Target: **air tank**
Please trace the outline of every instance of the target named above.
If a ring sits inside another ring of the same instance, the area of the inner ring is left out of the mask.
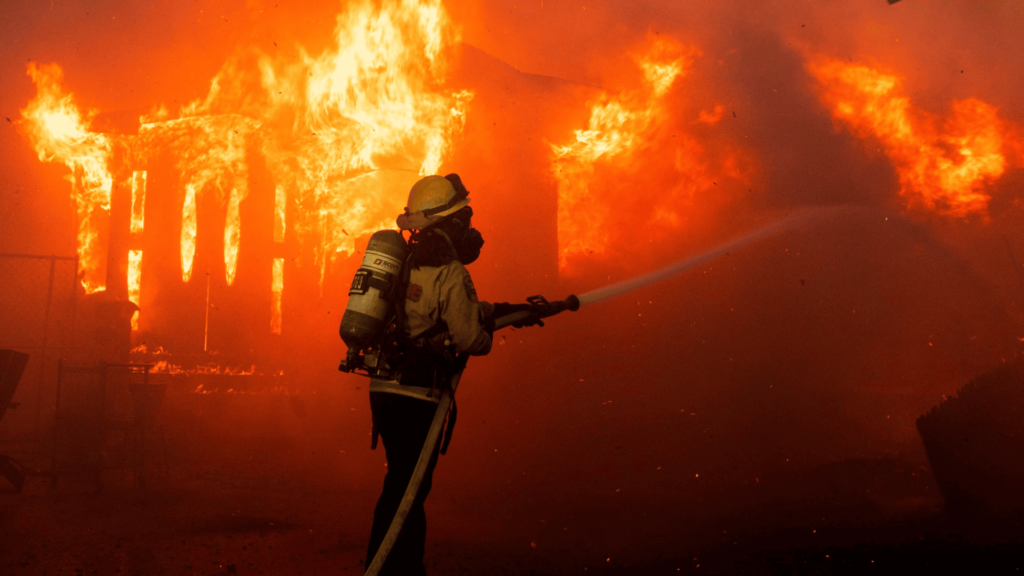
[[[396,297],[402,269],[408,253],[408,247],[400,232],[392,230],[381,230],[371,236],[361,265],[354,277],[349,293],[349,300],[340,327],[340,336],[351,351],[361,350],[379,344],[385,332],[391,300]]]

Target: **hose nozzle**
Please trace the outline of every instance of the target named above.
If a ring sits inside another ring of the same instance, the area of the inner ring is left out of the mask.
[[[530,322],[531,317],[534,321],[549,317],[567,310],[576,312],[581,306],[580,300],[573,294],[563,300],[549,301],[541,295],[527,297],[528,304],[513,305],[507,304],[496,305],[494,325],[495,330],[508,326],[515,326],[530,325],[536,322]]]

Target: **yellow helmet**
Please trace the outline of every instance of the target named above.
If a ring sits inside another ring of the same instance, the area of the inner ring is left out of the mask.
[[[438,222],[447,216],[456,212],[469,204],[470,200],[465,193],[460,194],[448,178],[436,175],[423,177],[412,186],[404,213],[398,217],[397,224],[400,229],[406,230],[413,229],[422,230]]]

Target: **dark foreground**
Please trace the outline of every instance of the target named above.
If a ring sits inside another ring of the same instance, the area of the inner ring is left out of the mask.
[[[686,513],[607,506],[562,517],[534,518],[544,512],[509,502],[467,502],[443,483],[427,504],[431,522],[426,561],[431,574],[842,574],[1015,573],[1024,562],[1024,531],[1014,521],[954,522],[944,516],[929,475],[884,462],[833,467],[806,481],[827,481],[827,475],[854,480],[903,505],[880,507],[878,499],[852,502],[847,492],[833,498],[785,499],[730,515],[695,514],[687,530],[666,519]],[[147,489],[132,488],[129,474],[108,471],[102,493],[83,478],[62,480],[52,492],[47,477],[30,478],[23,493],[0,492],[0,574],[361,574],[364,567],[364,547],[377,487],[366,481],[347,485],[343,472],[323,465],[315,451],[289,441],[249,440],[244,442],[200,443],[187,456],[173,452],[152,468]],[[46,463],[37,444],[8,442],[3,449],[31,465]],[[622,529],[629,525],[644,526],[645,534]]]

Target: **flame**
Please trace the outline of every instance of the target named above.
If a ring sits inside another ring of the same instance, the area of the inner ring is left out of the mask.
[[[948,116],[943,120],[939,116],[914,108],[901,89],[901,77],[880,72],[865,65],[834,60],[810,62],[808,68],[821,84],[823,101],[832,108],[833,118],[860,138],[876,138],[898,172],[901,193],[910,207],[920,207],[950,216],[987,215],[990,197],[985,187],[1000,178],[1007,167],[1006,151],[1022,144],[1011,136],[1010,127],[1000,119],[994,106],[973,98],[953,102]]]
[[[147,171],[134,171],[132,177],[131,200],[131,215],[130,230],[132,234],[138,234],[142,232],[144,228],[144,210],[147,181]]]
[[[128,296],[129,300],[138,306],[140,305],[141,281],[141,266],[143,254],[141,250],[129,250],[127,277],[128,289]],[[132,330],[138,330],[138,323],[139,311],[134,311],[131,321]]]
[[[275,258],[273,262],[272,275],[272,283],[271,332],[274,334],[281,334],[282,326],[282,294],[283,290],[284,258]]]
[[[274,258],[272,272],[271,297],[271,333],[276,334],[281,334],[282,328],[282,303],[284,264],[284,258]],[[286,195],[283,188],[278,186],[275,192],[275,204],[273,238],[275,243],[283,243],[285,236]]]
[[[193,375],[221,375],[236,376],[265,375],[261,372],[257,372],[254,365],[250,365],[247,369],[242,367],[232,368],[220,366],[213,362],[203,365],[197,365],[193,368],[184,368],[180,365],[174,364],[167,360],[159,360],[153,364],[150,373]],[[272,375],[283,375],[282,370]]]
[[[574,142],[564,145],[552,145],[553,157],[551,169],[557,183],[558,195],[557,221],[560,271],[564,274],[574,273],[572,262],[579,256],[605,253],[614,242],[609,233],[609,226],[679,226],[684,222],[678,211],[685,200],[718,184],[710,176],[706,150],[698,141],[679,130],[667,137],[663,128],[668,122],[669,103],[666,97],[677,80],[686,74],[693,59],[701,54],[697,48],[684,46],[673,39],[648,35],[649,49],[634,59],[642,72],[641,88],[602,99],[593,104],[587,128],[576,130]],[[634,213],[636,189],[627,190],[616,182],[637,181],[636,174],[629,172],[635,165],[658,161],[639,154],[649,148],[673,151],[658,154],[658,158],[674,158],[674,164],[666,167],[649,167],[652,172],[661,170],[671,172],[676,183],[674,188],[650,195],[641,215]],[[702,112],[695,123],[713,125],[722,117],[725,108],[719,105],[710,113]],[[722,161],[723,176],[739,178],[740,174],[733,155]]]
[[[285,238],[286,194],[282,187],[278,186],[275,191],[275,209],[274,216],[273,239],[275,243],[283,243]]]
[[[225,280],[232,285],[237,273],[238,251],[243,238],[240,205],[248,195],[250,157],[261,154],[279,192],[275,208],[275,243],[285,238],[284,201],[286,189],[295,215],[289,218],[300,248],[297,263],[310,258],[322,281],[336,254],[352,255],[357,238],[393,224],[394,214],[400,211],[409,187],[421,175],[436,173],[462,130],[471,93],[446,88],[447,56],[458,37],[441,0],[363,0],[348,3],[338,18],[331,44],[321,53],[280,50],[271,55],[251,47],[242,49],[221,67],[206,96],[182,107],[175,115],[162,105],[143,117],[138,136],[111,136],[90,131],[87,120],[94,114],[80,111],[69,94],[62,92],[60,66],[28,66],[39,93],[22,112],[30,139],[44,161],[60,160],[70,167],[79,220],[78,246],[85,288],[91,292],[105,287],[105,254],[100,253],[100,214],[109,210],[112,175],[108,166],[114,146],[128,146],[131,158],[143,164],[158,156],[174,158],[184,189],[180,250],[182,280],[188,282],[193,272],[196,248],[196,209],[203,197],[225,208],[224,243]],[[132,179],[132,234],[142,232],[146,173],[135,172]]]
[[[149,351],[147,345],[143,343],[135,347],[130,350],[130,354],[134,355],[139,354],[145,355],[147,354],[157,356],[169,355],[169,352],[158,345],[153,351]]]
[[[228,285],[233,284],[237,269],[237,262],[241,231],[240,210],[241,195],[237,189],[232,189],[229,199],[224,228],[224,257],[226,281]]]
[[[196,209],[196,197],[194,185],[190,184],[186,187],[186,194],[183,202],[181,236],[180,240],[182,273],[183,281],[188,282],[191,278],[196,245],[197,220]]]
[[[638,59],[638,64],[644,72],[644,85],[641,90],[623,93],[616,97],[593,105],[587,130],[575,130],[575,142],[562,146],[552,145],[555,157],[552,169],[558,184],[558,208],[557,215],[560,270],[566,270],[570,255],[590,252],[603,253],[607,246],[607,237],[600,228],[609,218],[610,206],[594,202],[590,194],[590,183],[594,175],[594,164],[598,161],[631,155],[650,134],[653,122],[662,108],[661,98],[688,66],[692,55],[678,46],[671,46],[665,41],[659,41],[645,57]]]
[[[233,282],[240,236],[237,206],[247,195],[248,154],[258,146],[279,190],[288,190],[297,209],[293,223],[299,242],[312,254],[322,279],[335,253],[353,254],[355,238],[392,225],[410,186],[419,175],[436,173],[462,127],[471,93],[444,89],[446,52],[457,38],[440,0],[387,0],[350,3],[338,18],[333,45],[317,57],[300,50],[298,61],[273,57],[248,48],[228,61],[216,76],[206,97],[184,106],[175,120],[162,108],[143,118],[142,134],[152,147],[170,147],[179,155],[179,169],[197,194],[212,194],[227,207],[224,253],[227,282]],[[284,235],[284,206],[277,204],[282,228],[274,230]]]
[[[78,221],[77,244],[81,282],[88,294],[105,288],[105,256],[100,249],[100,224],[109,210],[112,179],[108,164],[113,151],[113,142],[105,135],[88,131],[88,119],[95,114],[91,112],[83,113],[76,105],[72,96],[62,90],[63,70],[56,64],[38,66],[34,63],[28,63],[27,72],[37,87],[37,96],[21,111],[24,130],[42,162],[62,162],[72,171],[68,178],[71,183]]]

